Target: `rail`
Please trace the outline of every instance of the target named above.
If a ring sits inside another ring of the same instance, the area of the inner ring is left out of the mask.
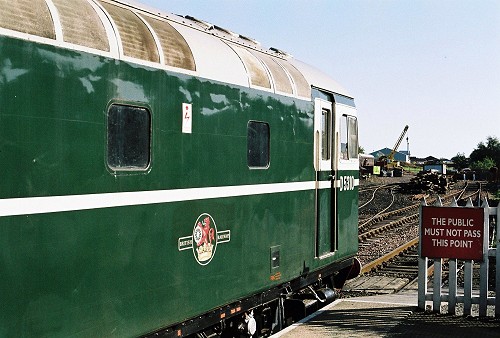
[[[400,246],[388,253],[379,258],[372,261],[362,266],[361,273],[365,273],[370,271],[380,266],[386,262],[400,254],[404,251],[413,246],[418,244],[419,238],[418,240],[418,237]]]

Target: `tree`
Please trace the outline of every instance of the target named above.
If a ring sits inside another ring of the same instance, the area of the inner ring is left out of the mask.
[[[478,161],[474,162],[471,164],[471,168],[475,170],[482,170],[486,171],[495,166],[495,162],[490,158],[488,157],[481,161]]]
[[[469,166],[469,160],[465,155],[464,153],[457,153],[457,155],[451,158],[451,160],[455,165],[455,169],[460,170],[465,168]]]
[[[470,159],[470,163],[484,163],[488,157],[497,167],[500,166],[500,140],[496,137],[488,136],[486,144],[482,142],[479,143],[476,149],[473,150],[469,157]]]
[[[358,153],[360,154],[364,154],[365,152],[364,148],[360,146],[358,146]]]

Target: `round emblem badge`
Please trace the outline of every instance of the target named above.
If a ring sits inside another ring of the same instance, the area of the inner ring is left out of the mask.
[[[193,253],[195,258],[200,265],[205,265],[209,264],[213,257],[215,253],[217,245],[217,230],[215,222],[209,214],[205,213],[199,216],[195,223],[192,236],[193,241],[192,242]]]

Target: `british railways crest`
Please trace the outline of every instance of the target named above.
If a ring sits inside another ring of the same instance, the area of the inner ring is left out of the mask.
[[[201,265],[206,265],[210,263],[214,256],[218,245],[230,241],[230,230],[222,231],[217,231],[217,226],[211,215],[207,213],[204,213],[199,216],[195,222],[192,234],[191,236],[178,238],[178,247],[179,251],[187,250],[192,248],[193,254],[197,262]]]

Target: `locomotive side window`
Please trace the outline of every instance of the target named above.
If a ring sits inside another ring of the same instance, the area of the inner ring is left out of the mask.
[[[321,159],[325,161],[330,160],[331,150],[330,152],[331,137],[330,132],[331,134],[331,130],[330,123],[331,125],[330,116],[330,111],[326,109],[322,109],[321,122],[322,139],[321,146],[322,144],[321,155]]]
[[[114,104],[109,107],[107,122],[107,161],[110,168],[116,170],[142,170],[147,169],[150,163],[151,116],[149,111],[145,108]]]
[[[268,169],[270,162],[270,131],[269,124],[265,122],[249,121],[247,128],[247,159],[248,167],[254,169]]]
[[[343,115],[341,118],[340,130],[341,152],[340,158],[344,160],[355,159],[358,155],[358,135],[357,120],[354,116]]]
[[[358,157],[358,132],[357,119],[354,117],[350,116],[346,116],[347,120],[348,142],[348,155],[349,159],[354,159]]]

